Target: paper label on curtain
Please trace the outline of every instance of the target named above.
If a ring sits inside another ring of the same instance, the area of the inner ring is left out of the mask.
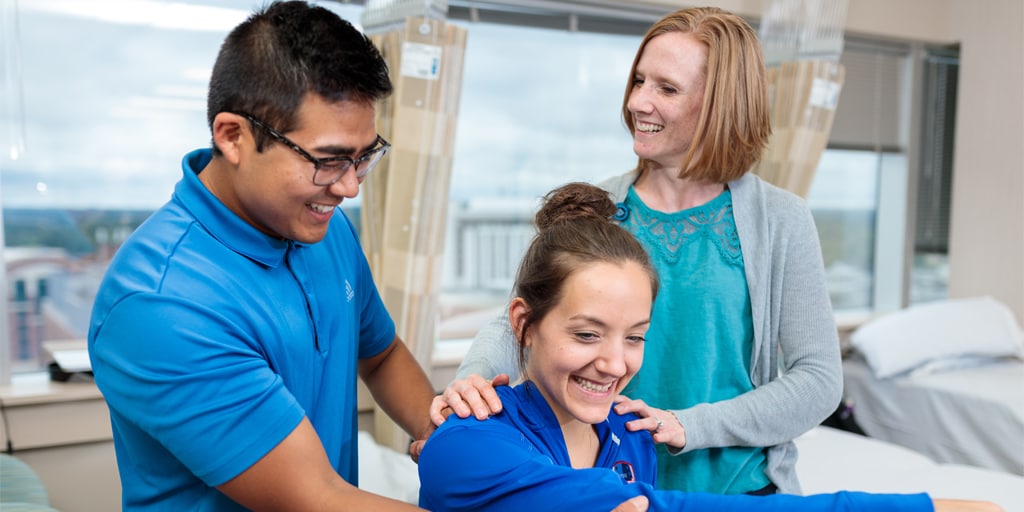
[[[400,72],[401,76],[430,80],[437,80],[439,76],[442,51],[441,46],[410,42],[404,42],[402,50]]]
[[[809,102],[811,106],[822,108],[834,111],[837,106],[841,87],[839,83],[830,80],[819,78],[815,78],[813,82]]]

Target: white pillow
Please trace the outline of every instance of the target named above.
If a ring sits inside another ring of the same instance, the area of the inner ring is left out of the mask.
[[[1009,307],[988,296],[947,300],[913,306],[901,311],[882,316],[865,324],[852,333],[849,344],[863,354],[876,377],[885,378],[905,373],[934,361],[965,356],[976,358],[980,356],[996,358],[1007,357],[1024,358],[1024,336]]]

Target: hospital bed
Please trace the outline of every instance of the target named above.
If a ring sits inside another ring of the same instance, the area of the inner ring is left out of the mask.
[[[878,379],[858,355],[844,361],[845,396],[852,405],[854,422],[869,436],[913,449],[939,462],[967,464],[1024,475],[1024,361],[1006,360],[979,366],[930,374]]]
[[[1024,476],[1024,350],[1020,328],[1007,308],[990,297],[946,301],[915,307],[874,320],[856,331],[851,338],[852,351],[843,361],[845,399],[852,407],[853,420],[868,436],[913,449],[938,462],[974,465]]]
[[[939,463],[916,451],[891,443],[828,427],[817,427],[796,440],[798,451],[797,472],[805,494],[827,493],[845,490],[885,493],[902,493],[925,492],[937,498],[979,499],[992,501],[1002,506],[1006,512],[1024,512],[1024,476],[968,465]]]

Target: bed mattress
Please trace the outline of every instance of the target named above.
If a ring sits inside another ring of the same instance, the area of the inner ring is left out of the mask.
[[[798,450],[797,473],[805,494],[829,493],[844,490],[886,493],[903,493],[926,492],[935,498],[978,499],[992,501],[1002,506],[1006,512],[1024,512],[1024,477],[995,470],[960,464],[940,464],[911,449],[863,436],[827,427],[817,427],[795,440]]]
[[[966,464],[1024,475],[1024,362],[1011,360],[974,367],[882,379],[876,378],[864,360],[855,354],[844,361],[845,397],[852,401],[854,420],[869,436],[913,449],[939,462]]]

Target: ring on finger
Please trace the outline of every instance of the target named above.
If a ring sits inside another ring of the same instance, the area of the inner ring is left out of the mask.
[[[657,423],[656,426],[653,432],[658,433],[663,425],[663,421],[660,419],[655,418]]]

